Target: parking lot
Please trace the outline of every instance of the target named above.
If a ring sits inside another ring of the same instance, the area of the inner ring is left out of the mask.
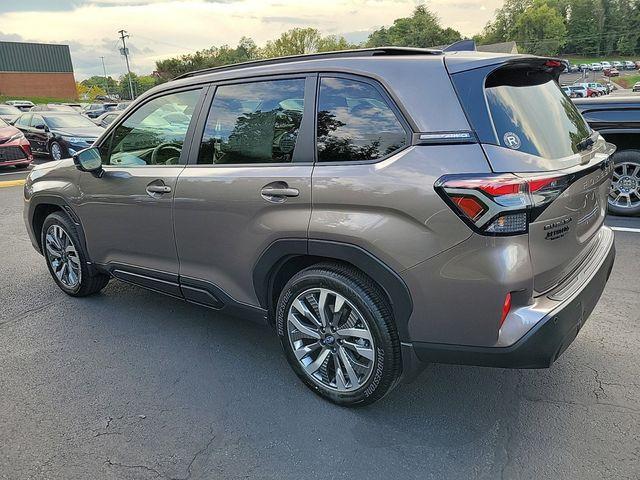
[[[376,405],[359,409],[343,409],[315,397],[290,371],[274,335],[265,328],[115,281],[98,296],[80,299],[64,296],[49,276],[42,258],[33,250],[23,226],[21,188],[16,181],[25,175],[0,170],[0,238],[5,246],[2,263],[0,330],[0,479],[305,478],[523,478],[639,479],[640,390],[638,345],[640,341],[640,230],[640,219],[608,218],[608,223],[616,227],[617,262],[601,301],[574,343],[550,370],[505,370],[432,364],[413,384],[403,385]]]

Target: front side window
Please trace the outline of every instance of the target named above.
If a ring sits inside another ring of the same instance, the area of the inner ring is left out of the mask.
[[[221,86],[217,88],[206,123],[198,159],[198,164],[229,164],[274,163],[291,162],[303,116],[305,79],[283,79]]]
[[[124,166],[165,165],[173,165],[178,164],[189,124],[199,97],[202,90],[193,90],[184,92],[174,93],[155,98],[134,111],[123,123],[119,125],[101,149],[102,164]]]
[[[318,104],[317,125],[317,153],[319,162],[375,160],[386,156],[407,145],[407,133],[386,100],[377,89],[368,83],[349,79],[325,77],[321,79]]]

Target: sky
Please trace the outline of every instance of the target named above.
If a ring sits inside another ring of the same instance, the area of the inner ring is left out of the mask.
[[[395,18],[409,16],[417,3],[424,3],[438,15],[444,27],[451,26],[467,36],[478,33],[493,16],[495,9],[501,6],[503,0],[432,0],[425,2],[418,0],[213,0],[0,0],[0,40],[69,44],[77,81],[93,75],[102,75],[102,65],[100,57],[104,57],[107,74],[116,77],[127,71],[124,60],[117,49],[120,45],[118,30],[126,29],[130,36],[127,40],[131,55],[132,71],[141,74],[151,73],[157,60],[225,44],[235,46],[242,36],[251,37],[260,46],[287,30],[296,27],[315,27],[324,35],[333,34],[344,35],[349,41],[357,43],[365,40],[370,32],[382,26],[390,26]]]

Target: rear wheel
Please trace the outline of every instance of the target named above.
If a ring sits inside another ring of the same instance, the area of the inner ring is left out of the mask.
[[[622,150],[613,155],[614,165],[613,177],[608,202],[610,212],[619,215],[636,215],[640,214],[640,150]]]
[[[306,385],[319,395],[335,403],[347,406],[370,404],[381,398],[392,389],[401,372],[400,347],[397,333],[391,312],[386,299],[373,281],[355,269],[339,264],[327,263],[310,267],[293,276],[281,292],[276,311],[276,324],[279,336],[288,361],[295,372]]]
[[[52,277],[61,290],[71,296],[87,296],[98,292],[106,286],[109,280],[109,276],[101,273],[91,274],[87,264],[88,258],[84,250],[76,227],[67,216],[60,213],[52,213],[45,219],[41,233],[41,241],[43,253],[47,262],[47,266]]]

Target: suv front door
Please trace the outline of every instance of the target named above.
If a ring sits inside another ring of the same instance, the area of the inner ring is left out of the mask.
[[[174,206],[176,241],[180,263],[180,278],[183,294],[190,300],[216,307],[225,303],[228,295],[237,302],[253,305],[258,304],[252,278],[253,268],[260,255],[271,243],[280,238],[298,239],[306,248],[307,229],[311,212],[311,175],[313,168],[313,97],[316,76],[299,75],[239,83],[222,84],[210,89],[208,108],[203,108],[189,163],[179,177]]]
[[[172,203],[177,177],[183,169],[187,153],[184,147],[193,129],[194,111],[198,111],[204,96],[202,88],[160,94],[149,99],[127,114],[99,145],[104,172],[100,177],[84,173],[80,178],[81,197],[78,208],[87,240],[89,255],[93,262],[106,266],[116,277],[179,296],[177,281],[178,266],[172,220]]]

